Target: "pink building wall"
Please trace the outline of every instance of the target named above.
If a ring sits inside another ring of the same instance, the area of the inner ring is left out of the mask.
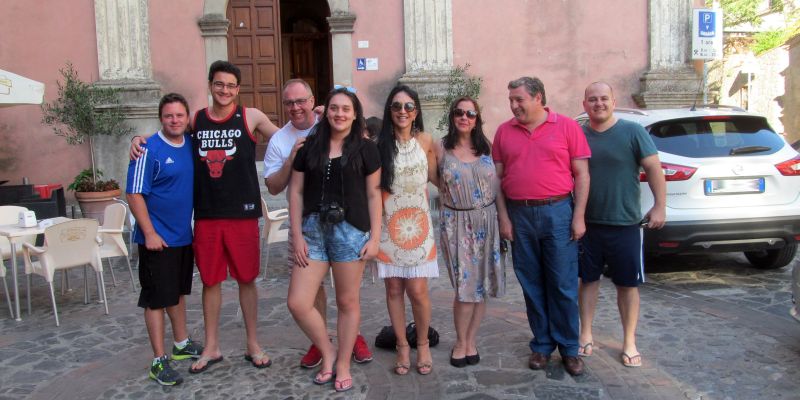
[[[383,117],[383,108],[387,95],[405,71],[403,4],[402,0],[394,0],[382,1],[380,6],[376,6],[374,0],[350,0],[350,11],[357,16],[352,37],[353,59],[352,63],[354,87],[358,89],[359,98],[362,102],[367,116]],[[355,65],[355,58],[379,58],[379,71],[357,71]],[[359,49],[357,43],[361,40],[369,41],[369,49]]]
[[[58,70],[71,60],[83,81],[95,82],[99,76],[93,0],[56,1],[41,4],[27,0],[3,0],[4,14],[14,16],[3,20],[0,29],[0,68],[45,83],[45,103],[57,98],[57,82],[60,77]],[[0,108],[0,173],[0,179],[20,184],[22,177],[28,177],[32,183],[54,183],[69,184],[77,173],[90,165],[88,146],[70,146],[61,138],[54,135],[51,128],[40,123],[42,115],[40,107],[33,105]],[[202,16],[202,2],[190,0],[149,1],[151,60],[154,80],[161,84],[163,93],[174,91],[186,96],[193,110],[206,105],[206,73],[204,44],[196,21]]]
[[[484,78],[480,102],[483,108],[486,134],[492,137],[497,126],[511,117],[507,99],[507,82],[522,76],[538,76],[545,85],[548,105],[557,112],[573,117],[582,111],[581,103],[585,86],[596,80],[605,80],[613,85],[619,107],[635,107],[631,94],[639,91],[639,77],[648,68],[648,43],[647,2],[633,2],[625,0],[610,0],[602,2],[568,1],[507,1],[475,0],[468,3],[452,1],[453,59],[454,65],[472,64],[468,73]],[[385,96],[405,71],[403,20],[403,2],[399,0],[382,1],[378,7],[373,0],[350,0],[350,9],[357,17],[352,38],[353,64],[353,82],[365,107],[366,116],[381,116]],[[358,57],[379,57],[379,71],[356,71],[354,63]],[[358,49],[358,40],[369,40],[369,49]]]
[[[177,92],[186,97],[192,111],[208,106],[207,66],[206,68],[204,41],[197,22],[203,15],[203,1],[189,0],[172,0],[168,1],[150,0],[148,4],[151,59],[154,80],[161,84],[162,94]]]
[[[585,86],[594,81],[606,80],[614,87],[619,107],[636,107],[630,95],[639,91],[639,76],[647,69],[649,49],[648,41],[647,2],[622,0],[590,1],[505,1],[476,0],[468,7],[453,6],[453,41],[455,65],[472,64],[468,72],[484,79],[480,100],[485,123],[484,130],[488,136],[493,137],[497,126],[512,117],[508,104],[507,82],[522,76],[537,76],[544,83],[548,106],[554,111],[573,117],[583,111],[581,103]]]
[[[467,6],[461,1],[452,1],[453,54],[455,65],[471,64],[470,73],[483,77],[484,81],[481,97],[487,134],[492,137],[496,126],[511,117],[507,102],[507,81],[525,75],[534,75],[543,79],[549,103],[554,111],[573,116],[580,112],[583,87],[594,80],[608,80],[615,88],[619,106],[634,106],[630,95],[639,91],[639,77],[647,69],[648,51],[647,2],[608,0],[603,2],[565,1],[505,1],[474,0]],[[84,81],[96,81],[98,73],[93,1],[48,2],[46,6],[26,0],[4,0],[4,6],[8,17],[0,27],[0,67],[45,83],[45,102],[55,98],[58,69],[71,59]],[[352,35],[352,83],[358,90],[367,116],[382,116],[382,107],[388,92],[405,71],[403,0],[350,0],[349,8],[357,17]],[[207,105],[205,49],[197,22],[203,14],[203,1],[175,0],[171,1],[149,1],[149,31],[153,79],[161,84],[163,93],[173,91],[185,94],[193,111]],[[69,183],[77,172],[89,165],[87,146],[69,146],[40,123],[41,111],[36,105],[0,109],[0,178],[19,182],[24,175],[37,183]],[[379,71],[356,71],[354,60],[359,57],[379,58]],[[369,40],[369,49],[358,49],[358,40]]]
[[[57,95],[58,70],[71,60],[83,81],[95,81],[98,76],[93,0],[62,2],[49,2],[34,6],[28,0],[8,0],[3,2],[5,17],[0,25],[0,68],[45,83],[45,102],[53,100]],[[33,105],[23,105],[0,109],[0,179],[20,184],[22,177],[28,177],[32,183],[70,183],[78,171],[89,166],[89,155],[87,146],[70,146],[61,138],[54,135],[51,128],[40,123],[42,115],[40,107]]]

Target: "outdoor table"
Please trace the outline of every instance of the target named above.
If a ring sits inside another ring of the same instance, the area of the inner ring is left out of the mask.
[[[46,228],[42,227],[38,224],[36,226],[27,228],[21,227],[17,224],[12,224],[4,225],[0,224],[0,236],[7,237],[10,243],[11,255],[11,261],[13,281],[14,291],[14,306],[16,321],[21,321],[21,316],[19,296],[19,290],[17,272],[17,244],[26,236],[42,234]],[[69,218],[61,217],[51,218],[54,224],[64,222],[69,220]]]

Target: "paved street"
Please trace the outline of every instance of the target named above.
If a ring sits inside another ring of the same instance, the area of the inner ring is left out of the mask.
[[[41,278],[34,279],[32,316],[24,312],[22,323],[6,318],[0,324],[0,399],[162,399],[166,398],[287,399],[349,398],[362,399],[800,399],[800,325],[788,316],[790,267],[773,272],[751,269],[742,255],[684,256],[658,260],[649,266],[648,282],[642,289],[642,310],[638,341],[645,365],[637,369],[624,368],[620,363],[621,335],[612,285],[604,280],[596,323],[594,356],[587,358],[587,374],[574,378],[565,373],[556,355],[545,372],[527,369],[529,331],[521,292],[511,269],[507,270],[509,286],[507,297],[489,302],[489,312],[480,333],[481,364],[456,370],[447,363],[454,339],[451,313],[452,291],[444,269],[440,278],[431,280],[434,327],[440,331],[441,343],[433,349],[434,371],[429,377],[412,373],[403,377],[392,374],[393,352],[376,350],[373,363],[353,366],[354,391],[337,395],[331,386],[317,386],[311,383],[312,372],[297,365],[309,343],[293,321],[285,305],[289,277],[282,266],[286,255],[286,244],[276,244],[272,248],[268,279],[259,283],[259,336],[274,363],[270,369],[257,370],[243,360],[244,337],[235,284],[226,281],[223,288],[222,345],[225,360],[201,375],[186,374],[190,361],[175,362],[185,379],[184,385],[165,388],[146,378],[151,355],[142,316],[122,261],[114,263],[118,286],[112,287],[106,271],[110,316],[104,316],[102,304],[83,305],[83,279],[78,270],[70,273],[73,290],[62,296],[57,285],[56,289],[62,327],[55,327],[46,286]],[[362,291],[362,329],[371,346],[379,329],[389,323],[384,300],[383,284],[366,273]],[[199,280],[195,278],[195,289],[188,302],[190,329],[194,338],[203,340]],[[0,316],[8,316],[4,303]]]

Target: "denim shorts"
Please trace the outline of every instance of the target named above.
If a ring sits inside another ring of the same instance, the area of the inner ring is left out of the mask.
[[[335,262],[352,262],[360,259],[360,251],[369,239],[369,232],[364,232],[345,221],[335,224],[320,223],[319,213],[312,213],[303,218],[302,227],[302,232],[308,247],[309,258],[313,260]]]

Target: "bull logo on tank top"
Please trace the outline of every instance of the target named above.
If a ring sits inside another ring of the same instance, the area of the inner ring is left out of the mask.
[[[209,172],[210,178],[221,178],[223,174],[225,163],[233,159],[237,149],[234,139],[241,137],[242,133],[241,129],[232,129],[228,130],[222,129],[215,129],[213,130],[200,130],[195,133],[196,137],[199,141],[198,152],[201,161],[207,164]]]

